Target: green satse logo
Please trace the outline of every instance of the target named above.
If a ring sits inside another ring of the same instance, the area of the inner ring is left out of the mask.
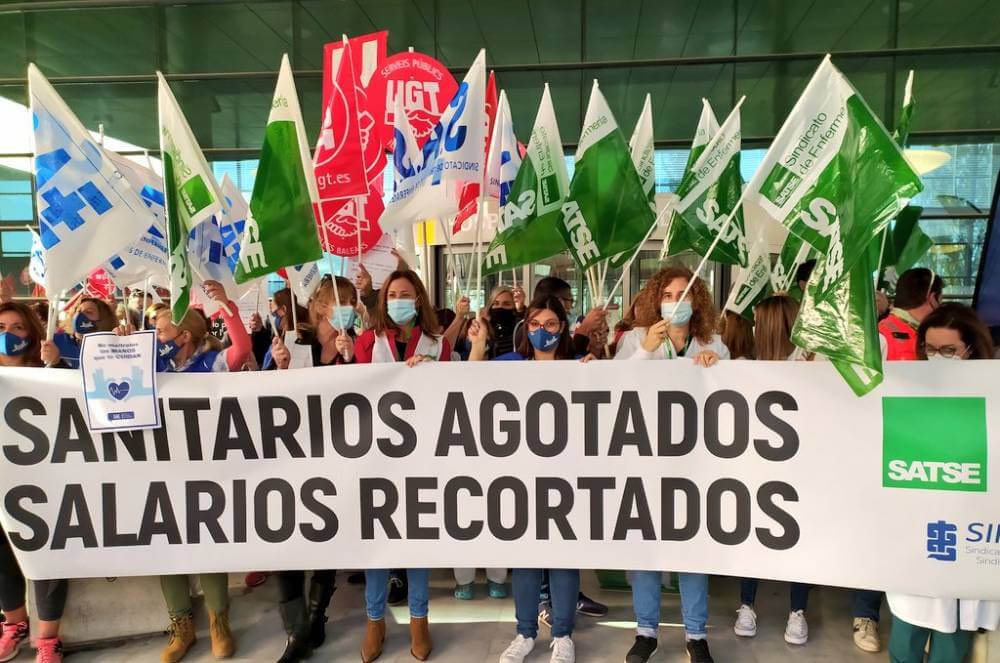
[[[883,487],[978,492],[987,492],[987,455],[988,451],[985,398],[972,397],[884,397],[882,401],[883,415]]]

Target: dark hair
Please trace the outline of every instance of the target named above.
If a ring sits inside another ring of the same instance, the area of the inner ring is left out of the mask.
[[[404,279],[410,282],[414,289],[416,296],[416,306],[417,312],[416,323],[424,336],[437,340],[441,335],[434,307],[432,306],[427,292],[419,276],[410,269],[393,271],[384,281],[382,287],[379,291],[376,309],[373,316],[374,320],[373,328],[376,335],[384,333],[389,329],[398,330],[399,326],[389,317],[388,312],[387,297],[390,284],[397,279]]]
[[[661,320],[661,305],[663,288],[670,284],[673,280],[680,278],[693,282],[689,291],[693,313],[690,323],[690,333],[703,344],[710,343],[716,330],[717,313],[710,294],[704,280],[695,277],[690,269],[682,266],[670,266],[662,269],[649,279],[633,302],[632,308],[634,312],[628,316],[628,323],[633,327],[649,327]]]
[[[96,327],[95,331],[104,332],[109,332],[114,330],[118,325],[118,319],[115,311],[107,301],[94,297],[83,297],[75,305],[71,318],[77,314],[85,303],[92,303],[97,307],[99,316],[96,322]]]
[[[552,297],[563,299],[573,299],[572,289],[569,283],[559,277],[549,276],[543,278],[536,284],[532,298],[533,301],[540,301]]]
[[[456,317],[456,313],[450,308],[443,308],[441,309],[437,309],[436,314],[438,321],[443,333],[454,321]]]
[[[930,328],[943,328],[957,331],[969,351],[968,359],[994,359],[994,348],[989,330],[974,310],[964,305],[954,302],[949,302],[940,306],[926,317],[919,326],[917,333],[917,354],[919,359],[927,359],[925,346],[926,334]]]
[[[800,264],[796,270],[795,276],[796,284],[799,282],[804,281],[808,282],[815,267],[817,261],[814,259],[810,259]]]
[[[516,351],[527,359],[534,359],[534,348],[530,341],[527,326],[534,314],[543,310],[549,310],[556,314],[563,326],[559,342],[555,354],[555,359],[574,359],[576,355],[573,348],[572,338],[565,309],[559,298],[554,296],[549,296],[541,298],[535,298],[526,308],[524,319],[525,332],[521,335],[516,347]]]
[[[23,355],[25,365],[32,366],[41,366],[40,350],[42,341],[45,337],[45,331],[37,315],[27,304],[12,301],[0,304],[0,313],[11,311],[19,315],[22,319],[28,333],[29,344]]]
[[[754,325],[741,315],[727,309],[723,315],[721,338],[723,343],[729,350],[731,359],[751,359],[755,356],[754,333]]]
[[[44,327],[47,323],[49,314],[49,307],[47,302],[41,301],[30,304],[30,307]]]
[[[914,268],[906,271],[900,276],[897,282],[895,295],[893,303],[895,307],[906,310],[916,309],[926,302],[930,294],[936,294],[940,297],[943,291],[943,280],[931,270],[926,268]]]
[[[285,308],[286,312],[281,324],[282,329],[273,331],[277,332],[290,331],[292,327],[292,295],[290,289],[286,287],[275,292],[272,297],[276,309]],[[311,327],[309,310],[296,299],[295,306],[296,306],[295,315],[300,328],[307,328]]]

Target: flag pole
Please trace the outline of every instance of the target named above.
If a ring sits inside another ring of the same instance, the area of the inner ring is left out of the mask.
[[[476,287],[475,291],[477,295],[482,288],[482,262],[481,255],[482,247],[481,234],[482,218],[484,214],[484,208],[486,201],[486,197],[483,193],[485,186],[481,184],[481,194],[477,204],[477,210],[475,236],[475,243],[474,258],[476,261],[475,270],[476,268]]]
[[[456,295],[460,295],[465,292],[459,273],[461,264],[454,254],[451,243],[448,230],[442,219],[438,218],[438,222],[441,228],[446,244],[446,274],[448,264],[450,263],[455,280],[454,288],[456,291]],[[426,227],[424,227],[424,240],[426,245]]]
[[[884,258],[884,254],[888,233],[888,225],[882,232],[882,237],[877,267],[874,278],[874,288],[878,290],[879,281],[882,269]]]
[[[647,231],[646,235],[637,247],[629,259],[622,267],[622,273],[609,293],[607,301],[603,303],[605,312],[612,297],[613,298],[622,284],[631,266],[641,251],[643,246],[658,226],[661,219],[672,208],[675,201],[671,200],[664,207],[658,215],[651,226]]]
[[[140,330],[145,330],[146,324],[146,313],[147,303],[146,305],[148,291],[150,284],[150,277],[146,277],[144,281],[143,294],[140,315],[141,316],[140,323]]]
[[[320,226],[323,230],[321,240],[326,239],[326,256],[335,298],[335,303],[338,308],[341,306],[334,267],[332,251],[332,242],[329,238],[326,232],[322,200],[318,205],[320,220]],[[361,264],[360,241],[360,219],[356,216],[358,220],[359,251],[358,258],[359,269]],[[293,289],[291,287],[291,279],[289,279],[290,289],[290,293]],[[259,307],[259,287],[258,289],[258,309]],[[343,333],[343,329],[339,327],[339,331]],[[293,312],[295,308],[293,298]],[[358,215],[360,210],[355,210]]]
[[[364,208],[364,204],[365,198],[362,196],[355,196],[355,214],[357,238],[358,260],[360,266],[361,262],[362,250],[362,239],[361,220]]]

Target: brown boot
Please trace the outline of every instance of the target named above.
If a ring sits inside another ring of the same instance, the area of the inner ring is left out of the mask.
[[[374,620],[368,618],[366,626],[365,634],[361,649],[361,656],[363,663],[370,663],[381,656],[383,644],[385,639],[386,625],[384,619]]]
[[[411,617],[410,622],[411,646],[411,655],[421,661],[426,661],[430,654],[433,646],[429,630],[428,617],[417,618]]]
[[[161,663],[176,663],[182,660],[196,640],[192,615],[188,614],[180,617],[172,617],[169,631],[170,639],[166,647],[162,650],[160,658]]]
[[[224,659],[232,657],[235,651],[235,642],[230,627],[228,616],[228,611],[222,611],[217,613],[209,610],[210,626],[211,648],[213,656],[217,659]]]

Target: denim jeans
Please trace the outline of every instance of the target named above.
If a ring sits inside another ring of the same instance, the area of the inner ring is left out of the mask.
[[[857,589],[854,591],[852,616],[855,618],[869,618],[876,622],[879,621],[882,598],[882,591],[865,590]]]
[[[803,611],[807,609],[809,592],[812,586],[807,584],[791,582],[790,585],[790,611],[795,612],[801,610]],[[743,578],[740,582],[740,599],[742,604],[750,606],[754,605],[759,582],[757,579]]]
[[[658,571],[630,571],[630,576],[633,598],[633,606],[636,618],[638,635],[655,638],[660,619],[660,610],[662,573]],[[707,635],[708,605],[708,576],[704,574],[678,573],[681,599],[681,610],[685,633],[688,639],[704,639]]]
[[[369,619],[374,620],[384,619],[387,602],[389,573],[388,569],[365,570],[366,585],[365,590],[366,611]],[[406,569],[408,584],[408,601],[410,616],[416,618],[428,617],[429,585],[429,573],[427,569]]]
[[[579,592],[580,578],[579,569],[549,569],[548,574],[549,578],[552,621],[552,638],[572,635],[575,623],[576,605]],[[512,569],[512,587],[517,625],[517,633],[526,638],[537,638],[538,629],[539,597],[542,581],[542,569]]]

